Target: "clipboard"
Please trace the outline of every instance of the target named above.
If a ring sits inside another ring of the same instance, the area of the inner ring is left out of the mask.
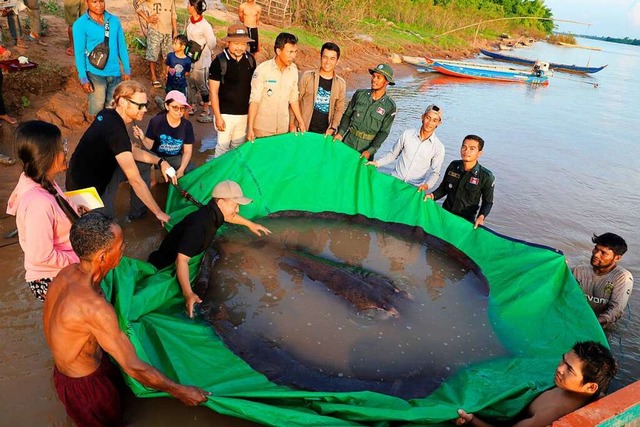
[[[95,187],[89,187],[87,188],[70,191],[64,193],[66,197],[70,199],[76,206],[85,206],[91,210],[98,208],[103,208],[104,204],[97,191]]]

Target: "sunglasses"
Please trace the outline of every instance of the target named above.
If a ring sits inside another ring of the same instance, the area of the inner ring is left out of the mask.
[[[173,105],[169,105],[169,106],[173,111],[178,112],[178,111],[183,112],[187,109],[186,108],[185,106],[177,105],[171,104]]]
[[[140,110],[148,108],[149,104],[149,102],[144,103],[140,103],[130,100],[132,99],[126,98],[124,98],[132,104],[137,106],[138,108],[138,110]]]

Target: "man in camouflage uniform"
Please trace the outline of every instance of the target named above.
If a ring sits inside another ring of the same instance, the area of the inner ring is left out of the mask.
[[[334,140],[342,141],[350,147],[361,153],[362,158],[371,159],[387,137],[396,114],[396,104],[386,93],[386,85],[395,85],[393,78],[393,71],[388,64],[380,64],[375,68],[369,70],[371,76],[371,89],[362,89],[355,92],[343,116]]]

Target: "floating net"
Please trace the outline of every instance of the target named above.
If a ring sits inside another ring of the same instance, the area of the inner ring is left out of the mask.
[[[323,426],[437,424],[456,418],[458,407],[491,418],[510,418],[516,415],[538,394],[553,386],[555,368],[562,355],[578,340],[595,340],[607,346],[605,336],[559,251],[502,236],[485,228],[474,230],[470,223],[443,210],[436,202],[424,202],[415,188],[365,165],[354,150],[317,134],[307,133],[303,136],[288,134],[258,140],[255,144],[248,143],[198,168],[181,179],[180,185],[202,202],[208,202],[214,184],[227,179],[236,181],[254,202],[241,208],[241,215],[253,219],[284,211],[331,212],[414,226],[455,246],[477,264],[490,286],[487,320],[510,356],[472,364],[460,369],[427,397],[408,400],[369,391],[347,392],[316,392],[292,389],[272,383],[227,348],[208,323],[199,318],[189,319],[184,312],[184,303],[172,266],[158,272],[146,262],[125,258],[105,279],[103,287],[116,308],[121,328],[127,333],[140,357],[179,383],[197,385],[213,393],[205,405],[220,413],[275,426]],[[174,224],[196,208],[171,188],[166,208]],[[127,376],[127,383],[138,397],[158,397],[167,394],[145,388]],[[191,280],[197,276],[202,255],[191,259]]]

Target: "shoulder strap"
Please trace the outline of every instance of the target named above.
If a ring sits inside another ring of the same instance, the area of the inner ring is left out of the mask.
[[[224,77],[227,71],[227,64],[228,64],[226,56],[223,49],[223,53],[218,54],[218,59],[220,63],[220,71],[221,75],[220,84],[223,85],[224,83]]]
[[[108,45],[110,32],[109,21],[106,17],[105,20],[105,30],[104,43]]]
[[[245,55],[246,56],[251,68],[254,70],[255,70],[256,66],[257,66],[255,58],[252,54],[247,52]]]

